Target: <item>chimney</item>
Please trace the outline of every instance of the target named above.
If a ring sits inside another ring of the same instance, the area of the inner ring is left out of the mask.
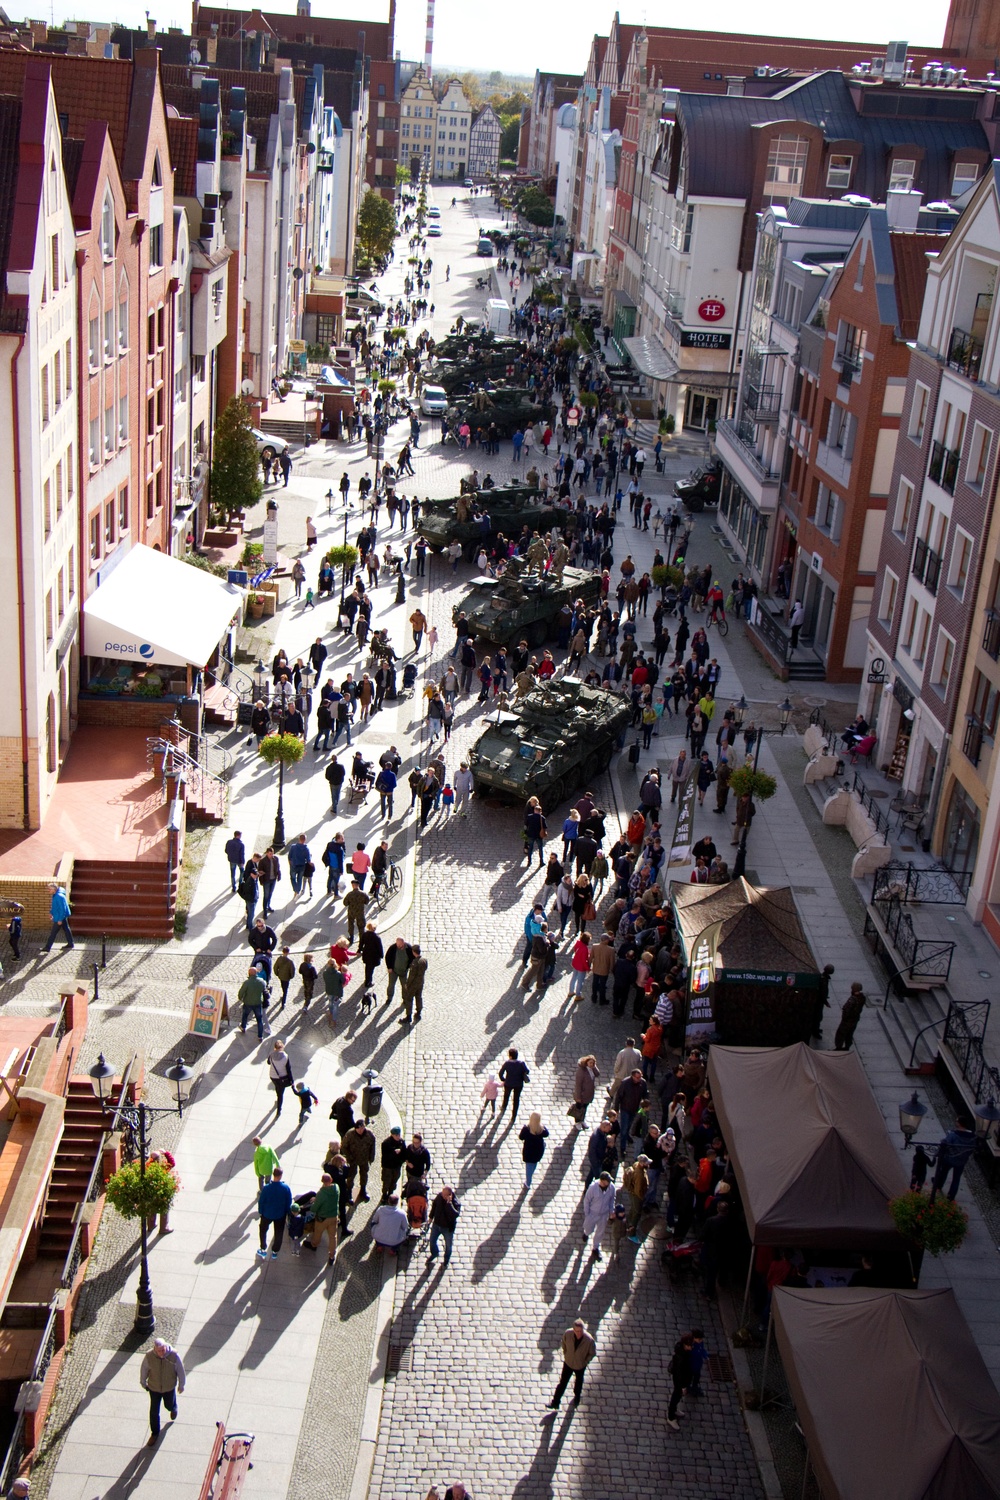
[[[297,0],[297,5],[296,14],[301,17],[306,17],[310,16],[310,0]]]
[[[155,42],[156,34],[157,24],[155,19],[149,16],[147,11],[147,36],[150,43]]]
[[[725,79],[726,85],[726,93],[730,96],[743,96],[745,93],[745,78],[741,75],[731,76],[727,75]]]
[[[217,58],[217,35],[212,34],[205,39],[205,60],[210,65],[215,65]]]
[[[424,68],[429,82],[432,76],[432,60],[435,0],[427,0]]]
[[[894,190],[887,193],[886,200],[887,221],[890,229],[903,230],[916,230],[922,201],[922,194],[915,190]]]

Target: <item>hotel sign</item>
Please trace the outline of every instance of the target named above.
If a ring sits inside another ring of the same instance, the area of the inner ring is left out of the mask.
[[[698,330],[690,331],[682,330],[680,337],[681,347],[715,350],[729,350],[731,346],[731,333],[702,331]]]

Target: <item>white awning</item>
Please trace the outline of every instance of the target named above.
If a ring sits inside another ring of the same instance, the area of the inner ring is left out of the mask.
[[[621,340],[639,374],[658,380],[668,380],[677,374],[678,366],[656,340],[643,336],[634,336]]]
[[[242,604],[243,590],[193,566],[140,544],[133,547],[84,605],[84,653],[89,656],[174,665],[204,667]]]

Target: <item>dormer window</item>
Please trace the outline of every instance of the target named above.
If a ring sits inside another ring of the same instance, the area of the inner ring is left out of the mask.
[[[827,187],[832,190],[839,191],[846,191],[850,187],[853,162],[852,156],[841,154],[831,154],[828,165],[827,178]]]
[[[975,186],[979,176],[979,168],[977,164],[972,162],[956,162],[954,166],[951,190],[951,197],[956,198],[961,196]]]
[[[914,178],[916,173],[916,163],[914,159],[897,158],[892,162],[888,190],[908,192],[912,190]]]

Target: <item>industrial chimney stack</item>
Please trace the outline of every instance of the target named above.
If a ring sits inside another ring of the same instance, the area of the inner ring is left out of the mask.
[[[431,78],[434,22],[434,8],[435,0],[427,0],[427,8],[424,68],[429,82]]]

